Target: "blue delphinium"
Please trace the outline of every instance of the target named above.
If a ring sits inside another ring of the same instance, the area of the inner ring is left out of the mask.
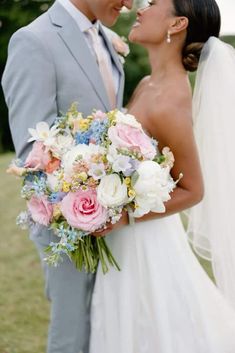
[[[24,184],[21,190],[21,197],[24,198],[28,198],[32,196],[32,194],[36,194],[36,196],[40,196],[45,194],[47,187],[47,177],[45,173],[40,171],[38,172],[33,173],[35,174],[27,174],[24,180]]]

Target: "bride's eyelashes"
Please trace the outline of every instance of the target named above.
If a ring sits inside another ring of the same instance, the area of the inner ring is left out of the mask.
[[[148,0],[148,5],[151,6],[155,4],[155,0],[150,0],[149,2]]]

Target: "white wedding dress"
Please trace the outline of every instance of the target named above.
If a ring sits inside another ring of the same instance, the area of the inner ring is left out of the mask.
[[[206,274],[193,253],[188,243],[187,237],[180,219],[179,214],[161,219],[137,223],[133,226],[126,226],[120,231],[114,232],[106,238],[111,250],[121,267],[121,273],[113,268],[104,276],[101,267],[98,269],[92,303],[90,353],[235,353],[235,312]]]

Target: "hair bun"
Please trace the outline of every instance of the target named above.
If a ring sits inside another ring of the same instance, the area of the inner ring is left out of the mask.
[[[192,72],[197,70],[199,62],[202,49],[205,43],[199,42],[196,43],[192,43],[186,46],[183,51],[183,64],[185,69]]]

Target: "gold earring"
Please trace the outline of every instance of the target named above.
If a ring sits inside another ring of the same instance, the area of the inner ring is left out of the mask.
[[[169,45],[171,42],[171,35],[169,30],[167,33],[167,37],[166,41]]]

